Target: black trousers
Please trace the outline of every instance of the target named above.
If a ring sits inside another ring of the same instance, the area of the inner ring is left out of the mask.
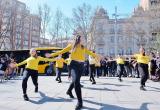
[[[107,75],[108,77],[108,74],[106,66],[101,66],[101,71],[104,77],[105,76]]]
[[[72,81],[68,89],[68,92],[70,92],[74,89],[72,88],[75,88],[75,92],[78,100],[78,103],[82,104],[82,95],[81,90],[80,79],[83,71],[84,63],[80,62],[79,62],[72,60],[70,64],[71,73]]]
[[[101,76],[100,71],[100,67],[97,66],[96,68],[95,66],[96,70],[97,77]]]
[[[95,81],[94,76],[96,72],[96,69],[94,64],[91,64],[90,67],[90,78],[94,83]]]
[[[70,65],[67,65],[68,71],[68,76],[71,76],[71,72]]]
[[[140,78],[140,73],[138,63],[135,68],[135,70],[138,78],[139,76]]]
[[[57,78],[55,79],[59,79],[60,82],[61,80],[61,76],[62,68],[57,68],[56,66],[56,70]]]
[[[141,86],[144,86],[146,81],[147,81],[149,75],[148,68],[148,64],[139,63],[138,66],[138,70],[141,76]]]
[[[28,77],[29,78],[31,76],[33,84],[36,86],[34,87],[38,87],[38,71],[37,70],[25,69],[25,71],[23,73],[23,77],[22,84],[23,94],[26,94],[27,88]]]
[[[124,65],[125,64],[118,64],[117,66],[117,70],[120,80],[121,78],[121,77],[123,74],[125,70]]]

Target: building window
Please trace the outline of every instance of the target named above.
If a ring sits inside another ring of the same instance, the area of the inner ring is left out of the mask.
[[[119,55],[123,55],[124,54],[124,50],[123,49],[119,49],[118,52]]]
[[[117,33],[120,34],[122,34],[122,29],[118,29]]]
[[[114,36],[111,36],[110,38],[110,42],[113,43],[114,43]]]
[[[115,49],[111,48],[109,53],[110,53],[111,56],[115,54],[114,51],[114,50]]]
[[[35,47],[39,46],[38,45],[38,43],[36,42],[32,42],[32,46]]]
[[[129,48],[129,55],[132,55],[132,50],[133,49]]]
[[[114,28],[111,28],[110,30],[110,34],[114,34],[115,32]]]
[[[123,37],[122,36],[118,36],[117,41],[117,43],[119,43],[123,41]]]
[[[97,26],[97,32],[100,33],[104,33],[103,24],[101,23],[100,22]]]
[[[28,46],[29,42],[28,41],[24,41],[24,45],[27,46]]]
[[[156,5],[158,3],[157,0],[152,0],[150,1],[151,5]]]
[[[128,48],[126,52],[127,55],[132,55],[132,49],[130,48]]]
[[[99,48],[98,51],[99,54],[104,54],[104,52],[103,48]]]

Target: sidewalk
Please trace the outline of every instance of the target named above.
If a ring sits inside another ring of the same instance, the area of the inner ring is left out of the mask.
[[[84,109],[82,110],[160,110],[160,82],[153,82],[149,80],[147,82],[146,86],[147,91],[140,91],[139,88],[139,80],[141,79],[131,78],[123,78],[124,82],[120,82],[115,78],[111,77],[107,78],[103,78],[96,79],[97,83],[96,85],[92,85],[88,80],[90,78],[86,77],[82,77],[82,81],[80,82],[85,86],[82,90],[84,103]],[[55,77],[49,76],[51,77],[45,76],[40,76],[39,79],[39,93],[34,93],[34,87],[32,83],[31,79],[29,79],[28,86],[28,95],[30,99],[30,101],[28,102],[23,100],[21,86],[21,80],[11,80],[7,82],[1,83],[0,84],[0,110],[74,110],[75,105],[77,100],[75,99],[71,99],[65,94],[67,89],[69,85],[69,82],[66,76],[62,76],[62,83],[60,84],[55,81]],[[73,91],[74,96],[75,96],[75,92]]]

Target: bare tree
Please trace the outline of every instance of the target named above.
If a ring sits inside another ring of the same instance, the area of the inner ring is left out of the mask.
[[[56,40],[56,47],[57,45],[57,40],[61,35],[61,41],[62,39],[62,27],[63,23],[62,25],[63,21],[63,14],[60,9],[57,9],[55,16],[53,18],[52,23],[53,23],[50,29],[50,34],[52,35],[52,39],[50,40]]]
[[[95,36],[97,31],[96,29],[96,25],[97,27],[95,19],[93,19],[90,29],[91,32],[90,33],[88,41],[89,41],[88,44],[89,42],[88,47],[90,49],[95,49],[95,48],[96,44],[95,46],[96,38]]]
[[[148,40],[150,40],[150,45],[149,43],[150,47],[149,50],[152,51],[160,51],[160,33],[152,33],[152,37]]]
[[[41,28],[40,26],[41,33],[41,37],[45,39],[46,37],[46,32],[48,29],[48,25],[51,19],[51,12],[50,8],[47,4],[43,4],[43,6],[38,5],[40,6],[38,6],[39,16],[41,19]]]
[[[75,28],[76,28],[80,29],[77,31],[81,31],[81,32],[83,35],[86,41],[87,41],[87,40],[89,33],[89,29],[90,29],[92,14],[93,16],[92,10],[90,5],[84,3],[83,5],[73,9],[73,22],[75,26]]]
[[[72,23],[70,18],[66,17],[63,18],[63,23],[62,28],[64,36],[65,34],[66,41],[68,39],[70,34],[71,34],[72,30]]]
[[[0,40],[1,40],[0,44],[0,48],[2,48],[2,46],[5,50],[9,48],[6,47],[6,45],[8,42],[9,40],[9,43],[12,49],[14,49],[14,41],[13,43],[14,38],[13,31],[14,24],[15,20],[14,22],[15,16],[15,7],[11,6],[13,7],[6,7],[3,2],[0,2],[0,6],[1,4],[0,9]]]

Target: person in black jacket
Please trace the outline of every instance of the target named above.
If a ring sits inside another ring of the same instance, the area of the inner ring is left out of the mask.
[[[155,55],[152,51],[151,54],[151,59],[150,64],[149,68],[150,66],[149,70],[150,74],[150,79],[153,80],[155,79],[155,77],[157,66],[156,62]]]
[[[105,76],[107,75],[108,77],[108,74],[106,68],[106,61],[107,60],[103,59],[100,61],[101,67],[101,71],[104,77]]]

